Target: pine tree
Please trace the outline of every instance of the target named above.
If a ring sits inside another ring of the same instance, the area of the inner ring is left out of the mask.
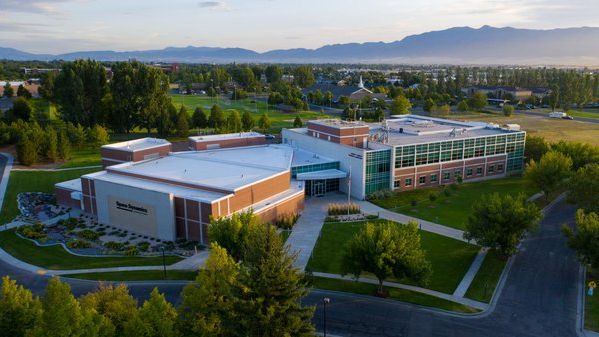
[[[0,290],[0,336],[13,337],[24,337],[26,330],[33,328],[34,324],[41,316],[42,310],[41,303],[38,298],[34,297],[30,291],[21,286],[16,284],[16,281],[12,280],[7,276],[2,277],[2,286]]]
[[[228,131],[234,133],[241,132],[242,130],[242,121],[238,111],[233,109],[227,118],[227,125]]]
[[[21,132],[17,146],[17,154],[19,161],[22,165],[30,166],[38,162],[38,155],[36,146],[32,140],[30,136],[30,132]]]
[[[109,137],[108,133],[105,128],[97,124],[87,130],[88,142],[89,142],[95,146],[100,146],[108,143],[109,141]]]
[[[45,153],[45,157],[52,162],[56,162],[59,156],[58,149],[58,136],[56,132],[53,128],[49,127],[46,130],[46,134]]]
[[[263,130],[265,131],[270,128],[271,124],[271,122],[269,116],[265,113],[263,113],[259,119],[258,122],[258,127]]]
[[[189,134],[189,116],[186,110],[185,106],[181,106],[181,108],[177,116],[176,122],[177,136],[182,137],[187,137]]]
[[[63,160],[67,160],[71,158],[71,145],[68,136],[67,136],[65,131],[60,131],[58,134],[58,154],[59,158]]]
[[[202,129],[208,127],[208,119],[204,110],[200,107],[196,107],[193,114],[192,119],[192,125],[193,127]]]
[[[183,336],[199,336],[210,337],[239,335],[246,331],[240,329],[237,315],[238,301],[240,286],[238,280],[240,272],[240,267],[227,252],[224,248],[213,242],[211,246],[211,253],[206,262],[204,268],[200,270],[196,280],[185,287],[181,295],[182,304],[179,308],[179,330]]]
[[[218,105],[214,105],[211,109],[211,111],[209,119],[209,125],[211,128],[218,129],[222,129],[224,126],[226,121],[225,119],[223,110]]]
[[[255,124],[255,122],[249,111],[245,111],[242,116],[242,122],[243,130],[246,131],[251,131]]]
[[[293,127],[296,128],[301,128],[303,125],[303,123],[299,115],[297,116],[296,116],[293,123]]]
[[[244,259],[242,265],[244,271],[239,278],[246,291],[243,295],[243,300],[239,307],[241,315],[240,320],[245,334],[252,336],[264,336],[268,337],[285,336],[314,336],[314,328],[310,322],[315,308],[303,306],[300,301],[307,293],[302,273],[293,266],[296,255],[290,253],[273,225],[263,225],[255,228],[250,234],[245,246]]]
[[[6,83],[4,87],[3,96],[8,97],[12,97],[14,94],[14,90],[11,86],[9,81],[6,81]]]

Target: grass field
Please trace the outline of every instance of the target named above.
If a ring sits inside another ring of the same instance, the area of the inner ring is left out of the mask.
[[[427,288],[447,293],[452,293],[459,283],[468,269],[478,251],[479,247],[421,230],[421,241],[423,249],[427,251],[427,258],[432,264],[433,273]],[[327,223],[322,227],[321,235],[315,247],[308,265],[309,270],[341,274],[342,270],[342,258],[344,251],[344,247],[351,238],[364,226],[366,222],[353,222],[351,223]],[[414,284],[407,280],[398,280],[388,279],[394,281],[409,284]],[[379,223],[385,220],[374,220]]]
[[[599,289],[595,289],[594,296],[590,296],[586,295],[588,289],[587,284],[591,281],[599,282],[599,272],[596,270],[588,268],[587,272],[585,286],[585,305],[584,328],[593,331],[599,332]]]
[[[502,125],[509,123],[519,124],[522,130],[526,131],[528,135],[541,136],[545,138],[550,142],[555,142],[562,140],[591,143],[593,145],[599,145],[599,124],[593,123],[587,123],[574,120],[551,119],[543,117],[530,115],[516,114],[510,117],[506,117],[499,113],[474,113],[454,113],[446,117],[452,119],[491,122]],[[572,114],[576,117],[578,115]]]
[[[476,313],[478,310],[464,305],[424,294],[401,289],[385,287],[389,294],[389,298],[419,305],[438,308],[444,310],[465,313]],[[315,277],[313,281],[313,287],[321,289],[332,290],[359,294],[368,295],[374,295],[377,289],[377,285],[356,282]]]
[[[0,247],[17,259],[43,268],[61,270],[69,269],[100,268],[132,266],[162,265],[163,261],[161,256],[155,257],[85,257],[73,255],[64,250],[61,246],[38,247],[32,242],[21,238],[17,236],[14,229],[0,232]],[[170,265],[181,260],[181,258],[173,256],[166,256],[166,263]]]
[[[19,214],[16,199],[18,193],[25,192],[53,192],[55,183],[77,178],[84,174],[97,171],[100,169],[79,169],[81,170],[58,171],[13,171],[11,172],[0,216],[0,224],[3,224],[11,220]]]
[[[59,167],[64,168],[69,168],[91,166],[98,165],[102,164],[100,152],[100,147],[90,146],[79,149],[73,149],[71,159]]]
[[[392,197],[378,200],[373,200],[372,202],[384,208],[400,213],[409,215],[448,226],[460,229],[464,229],[471,211],[472,203],[484,194],[496,192],[503,194],[508,193],[514,195],[519,193],[523,193],[528,197],[535,193],[526,187],[521,177],[511,177],[513,178],[493,179],[480,182],[464,183],[458,186],[457,191],[448,187],[451,195],[446,197],[442,192],[440,187],[436,188],[424,189],[395,193]],[[429,195],[435,192],[438,196],[435,201],[429,201]],[[416,206],[412,206],[412,200],[416,200]]]
[[[217,102],[216,98],[204,96],[192,95],[172,95],[173,101],[178,109],[181,105],[185,105],[190,114],[199,106],[203,107],[209,114],[209,109],[215,104],[221,106],[224,110],[235,109],[242,113],[248,110],[256,119],[266,111],[271,120],[272,124],[271,129],[267,132],[276,133],[280,132],[281,128],[285,128],[292,127],[295,117],[299,115],[303,121],[311,119],[330,117],[328,115],[310,111],[292,112],[283,112],[276,110],[271,106],[267,106],[266,102],[262,101],[255,101],[249,98],[244,100],[232,101],[221,96]]]
[[[148,270],[146,271],[127,271],[119,272],[97,273],[71,274],[62,276],[66,277],[89,280],[108,281],[142,281],[165,280],[163,270]],[[167,270],[166,276],[166,280],[193,280],[196,278],[198,271]]]
[[[489,303],[491,299],[494,291],[505,266],[507,261],[498,257],[490,251],[485,258],[482,265],[464,296],[478,301]]]

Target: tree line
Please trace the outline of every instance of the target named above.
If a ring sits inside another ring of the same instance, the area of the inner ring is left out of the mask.
[[[140,307],[125,285],[101,284],[97,290],[77,298],[72,295],[69,285],[56,278],[50,280],[42,297],[33,296],[31,292],[4,276],[0,296],[0,336],[14,337],[53,336],[67,337],[82,336],[110,337],[114,336],[157,337],[198,336],[314,336],[314,328],[311,321],[315,307],[302,305],[301,300],[307,293],[307,285],[302,273],[292,266],[296,255],[290,253],[274,227],[260,223],[251,212],[220,220],[210,225],[209,230],[214,239],[211,248],[211,254],[193,282],[185,286],[180,296],[180,303],[176,308],[155,288],[149,297]],[[232,230],[223,231],[223,226]]]

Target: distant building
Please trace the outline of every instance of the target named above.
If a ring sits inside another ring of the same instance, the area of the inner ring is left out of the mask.
[[[10,81],[9,83],[13,90],[13,96],[17,95],[18,86],[23,85],[25,89],[27,89],[32,96],[33,97],[39,97],[39,86],[40,88],[39,80],[35,79],[24,81]],[[4,88],[7,82],[8,81],[0,81],[0,96],[4,96]]]
[[[57,73],[61,70],[57,68],[29,68],[23,67],[25,68],[22,68],[24,74],[26,75],[33,76],[37,76],[46,73],[51,72],[55,72]]]
[[[481,92],[493,98],[503,98],[510,97],[515,100],[523,100],[533,95],[532,90],[524,88],[515,87],[509,86],[480,86],[470,86],[462,88],[461,91],[465,94],[469,96],[473,95],[476,92]]]
[[[366,88],[365,88],[362,80],[360,77],[360,83],[356,86],[345,85],[343,86],[331,84],[315,84],[302,90],[304,97],[307,97],[308,93],[313,92],[320,90],[323,94],[327,92],[331,92],[333,96],[332,103],[338,103],[341,97],[344,96],[348,97],[351,102],[357,102],[367,96],[371,97],[375,100],[384,100],[387,98],[385,94],[379,93],[374,93]]]
[[[155,63],[150,66],[160,69],[166,73],[175,73],[179,71],[179,64],[175,63]]]

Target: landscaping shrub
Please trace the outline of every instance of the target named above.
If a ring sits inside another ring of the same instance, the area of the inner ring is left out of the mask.
[[[42,239],[47,237],[47,235],[44,231],[44,225],[40,223],[37,223],[33,225],[28,225],[22,226],[17,229],[18,233],[27,238],[32,239]]]
[[[184,241],[178,244],[179,248],[187,250],[191,250],[195,247],[199,245],[199,242],[197,241],[192,241],[184,240]],[[165,250],[169,250],[166,248],[165,246]]]
[[[379,216],[374,214],[370,214],[366,216],[366,219],[371,220],[378,219],[379,217]]]
[[[150,247],[150,243],[146,241],[145,241],[137,243],[137,246],[138,250],[143,252],[148,251],[149,247]]]
[[[80,237],[89,240],[97,240],[100,236],[100,234],[94,231],[89,229],[85,229],[77,232],[75,234]]]
[[[436,193],[430,193],[429,196],[429,200],[432,202],[436,201],[438,196],[437,195]]]
[[[80,224],[78,219],[76,218],[68,218],[62,222],[62,225],[66,227],[68,230],[72,230],[78,227],[79,227]]]
[[[326,216],[324,222],[336,222],[338,221],[337,218],[331,216],[327,216],[327,218]]]
[[[71,249],[77,249],[90,248],[91,246],[92,245],[88,242],[83,240],[76,239],[76,240],[69,241],[67,244],[67,247]]]
[[[340,204],[336,203],[338,204],[329,204],[328,209],[328,215],[336,215],[355,214],[359,214],[360,212],[360,206],[354,203],[348,204]]]
[[[104,244],[104,247],[110,250],[117,251],[122,251],[125,245],[122,243],[121,242],[109,241]]]
[[[133,245],[129,245],[131,246],[128,246],[126,252],[125,250],[125,255],[130,256],[134,256],[139,254],[139,250],[138,250],[137,246]]]
[[[392,191],[388,189],[386,189],[382,190],[376,191],[368,195],[367,198],[368,200],[372,200],[383,199],[388,198],[393,196],[393,192]]]
[[[274,225],[279,228],[289,230],[293,228],[299,217],[299,215],[295,213],[289,213],[281,215],[274,221]]]

